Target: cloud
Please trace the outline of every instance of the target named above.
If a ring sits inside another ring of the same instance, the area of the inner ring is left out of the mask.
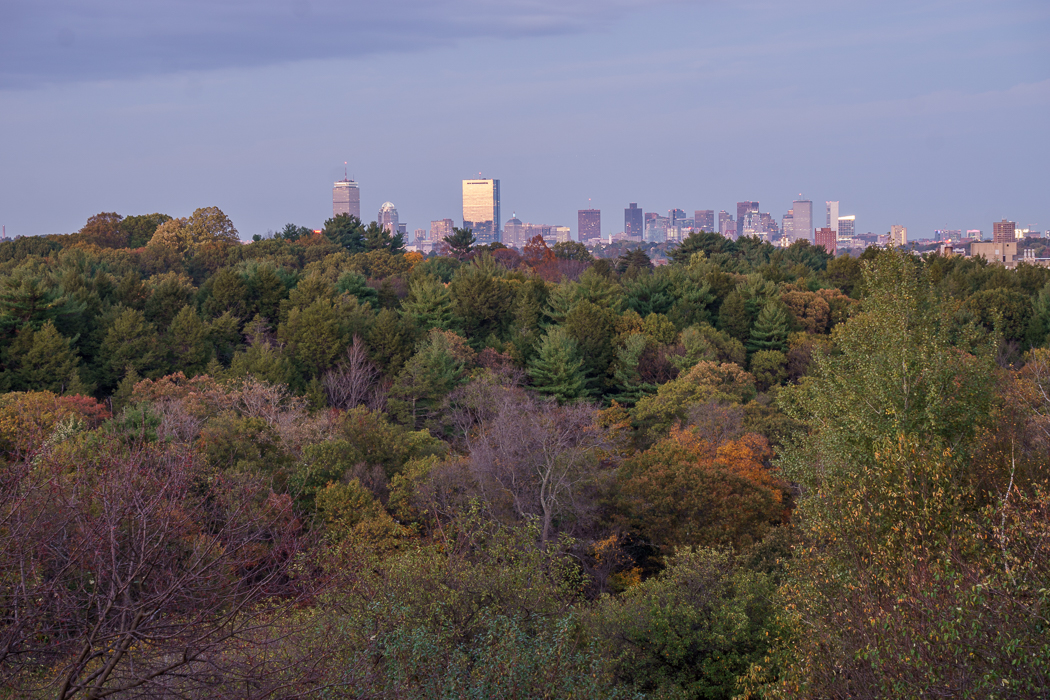
[[[482,38],[508,38],[584,32],[603,26],[634,9],[669,2],[658,0],[615,0],[598,3],[586,0],[89,0],[5,0],[0,6],[0,88],[26,88],[42,84],[128,78],[176,72],[278,64],[301,60],[356,57],[386,52],[411,52]]]

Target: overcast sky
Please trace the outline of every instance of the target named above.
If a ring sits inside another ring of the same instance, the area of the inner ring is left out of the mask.
[[[754,0],[696,2],[535,0],[0,0],[0,220],[9,235],[73,232],[97,212],[188,214],[199,206],[218,206],[230,216],[244,239],[291,222],[317,228],[331,215],[331,183],[343,176],[343,161],[360,184],[363,218],[374,219],[382,202],[392,200],[410,231],[446,217],[461,221],[460,180],[480,174],[501,179],[503,218],[576,227],[577,209],[600,208],[604,236],[621,230],[628,202],[665,215],[670,208],[735,211],[736,201],[756,200],[779,219],[800,194],[814,202],[814,223],[824,222],[824,200],[841,200],[840,214],[856,214],[858,232],[887,232],[891,224],[906,225],[911,238],[927,237],[936,228],[985,230],[1001,217],[1050,230],[1050,3],[1045,0],[925,0],[865,2]]]

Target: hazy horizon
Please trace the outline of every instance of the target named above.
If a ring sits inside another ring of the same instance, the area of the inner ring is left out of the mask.
[[[410,232],[440,218],[461,219],[460,181],[480,174],[501,179],[502,218],[575,227],[577,209],[599,208],[604,236],[623,230],[623,209],[631,202],[662,215],[672,208],[734,211],[737,201],[756,200],[779,221],[800,193],[814,203],[814,225],[823,225],[825,200],[839,200],[841,215],[857,215],[857,232],[885,233],[893,223],[907,226],[911,238],[928,238],[936,228],[984,230],[1003,217],[1041,230],[1050,228],[1047,110],[1050,105],[1050,6],[1032,1],[886,3],[858,8],[827,2],[613,2],[599,9],[578,0],[488,3],[469,1],[367,3],[169,0],[144,6],[119,0],[59,1],[43,7],[20,0],[0,9],[0,220],[9,236],[74,232],[95,212],[190,214],[196,207],[217,206],[228,214],[244,239],[292,223],[318,228],[331,214],[331,183],[343,177],[343,161],[360,185],[362,217],[371,221],[384,201],[393,201]]]

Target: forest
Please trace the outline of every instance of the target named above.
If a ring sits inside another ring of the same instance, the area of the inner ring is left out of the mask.
[[[976,259],[870,248],[860,258],[832,255],[803,241],[788,248],[694,232],[657,267],[643,250],[622,248],[617,258],[595,258],[579,243],[480,246],[460,229],[432,256],[406,251],[400,236],[341,214],[319,233],[295,224],[245,244],[224,212],[207,206],[186,217],[99,213],[74,234],[21,238],[0,246],[0,698],[378,698],[1050,698],[1050,269],[1023,264],[1013,271]]]

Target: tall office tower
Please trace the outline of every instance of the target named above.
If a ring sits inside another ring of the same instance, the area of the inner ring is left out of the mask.
[[[669,210],[668,218],[670,219],[670,225],[672,226],[681,225],[681,222],[684,222],[687,217],[685,211],[678,209]]]
[[[473,231],[478,244],[486,244],[500,241],[500,181],[496,179],[477,179],[475,180],[463,180],[463,226]]]
[[[570,227],[564,226],[550,226],[551,233],[557,243],[569,242],[572,240]]]
[[[719,211],[719,233],[723,236],[729,238],[736,238],[736,225],[733,216],[724,210]]]
[[[829,227],[824,227],[815,231],[815,246],[823,246],[826,252],[835,256],[837,249],[837,233]]]
[[[1004,218],[999,222],[993,222],[993,242],[1012,242],[1016,240],[1016,225],[1014,221],[1009,221]]]
[[[794,239],[803,239],[813,241],[814,232],[812,214],[812,201],[808,200],[797,200],[793,202],[793,221]]]
[[[758,213],[759,205],[758,201],[746,201],[737,203],[737,212],[736,216],[737,228],[737,237],[743,235],[743,231],[746,214],[753,212]]]
[[[420,228],[414,229],[414,239],[417,246],[423,241],[427,240],[427,233],[426,229]]]
[[[523,225],[520,219],[516,218],[516,214],[512,213],[512,218],[505,222],[503,229],[502,242],[509,247],[518,248],[523,248],[526,241],[522,238],[523,234]]]
[[[393,235],[397,234],[399,230],[399,225],[398,214],[395,206],[390,202],[385,202],[380,209],[377,218],[377,223],[384,229]]]
[[[600,242],[601,236],[601,221],[600,210],[596,209],[586,209],[582,210],[578,210],[578,240],[582,243],[592,245]]]
[[[851,216],[838,217],[838,224],[837,233],[839,238],[850,239],[855,235],[855,215],[849,215]]]
[[[714,214],[714,210],[696,210],[694,213],[694,224],[697,230],[712,232],[715,230]]]
[[[826,201],[827,214],[826,227],[832,229],[837,235],[838,229],[837,230],[839,215],[839,201]]]
[[[907,244],[907,231],[906,227],[899,225],[892,225],[889,237],[889,244],[895,246],[902,247]]]
[[[786,238],[793,241],[795,237],[794,228],[794,211],[789,209],[789,211],[782,217],[781,228],[781,237]]]
[[[983,230],[966,230],[966,237],[972,240],[979,241],[983,240]]]
[[[669,217],[662,217],[658,215],[654,215],[650,218],[649,213],[646,216],[646,223],[644,237],[644,242],[651,242],[662,243],[667,241],[668,228],[670,221]]]
[[[360,220],[360,196],[358,183],[348,179],[335,182],[333,189],[333,217],[342,214],[347,214],[355,217]]]
[[[738,226],[741,236],[746,237],[765,237],[766,232],[763,226],[761,213],[754,211],[747,211],[744,215],[743,226],[738,220]]]
[[[452,235],[454,224],[453,220],[447,218],[440,220],[435,220],[431,222],[430,233],[429,239],[434,242],[442,241]]]
[[[766,239],[770,240],[779,236],[779,228],[775,218],[768,213],[761,213],[761,226],[766,235]]]
[[[629,237],[635,236],[640,238],[644,232],[644,225],[643,210],[638,207],[637,204],[632,202],[629,207],[624,210],[624,233]]]

